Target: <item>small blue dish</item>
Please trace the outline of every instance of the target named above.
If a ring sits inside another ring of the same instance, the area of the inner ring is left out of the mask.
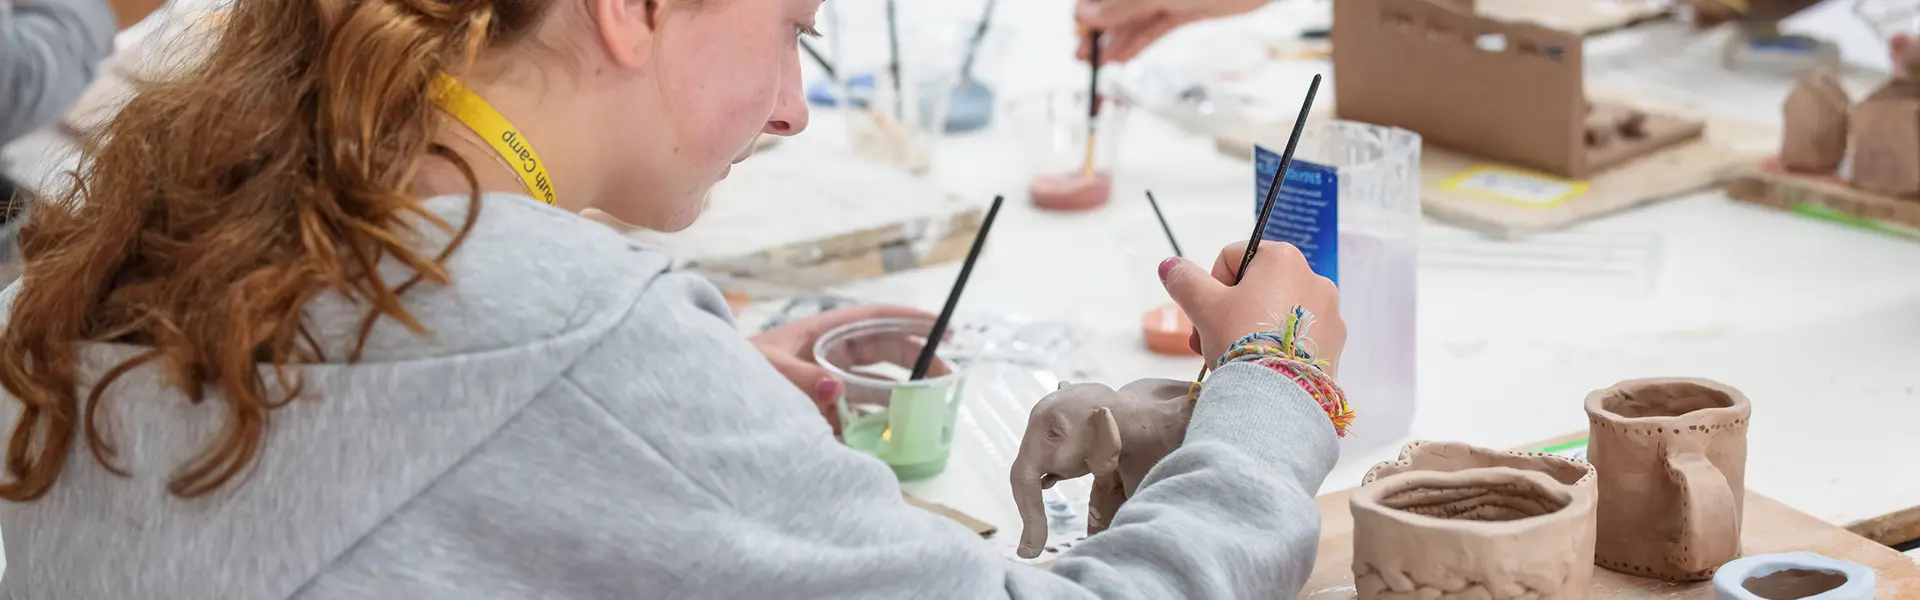
[[[848,92],[852,97],[852,103],[857,108],[865,108],[873,92],[876,77],[872,74],[857,74],[847,81]],[[838,107],[840,94],[832,81],[820,81],[808,87],[807,94],[808,103],[823,107]]]

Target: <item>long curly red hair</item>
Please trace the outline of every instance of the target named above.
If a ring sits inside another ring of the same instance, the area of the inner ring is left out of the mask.
[[[21,502],[41,497],[56,483],[79,431],[94,459],[124,476],[98,419],[104,389],[134,367],[155,362],[196,403],[211,398],[228,408],[221,435],[172,476],[168,490],[178,497],[195,497],[217,489],[241,474],[259,453],[272,412],[301,393],[296,365],[328,360],[302,324],[302,306],[323,292],[335,291],[368,307],[352,361],[372,324],[385,317],[425,333],[400,296],[418,282],[447,283],[444,260],[472,226],[476,205],[448,248],[431,256],[404,243],[409,223],[426,222],[453,231],[406,191],[425,160],[449,159],[479,191],[469,165],[433,139],[442,119],[428,98],[432,76],[485,50],[515,43],[538,24],[552,0],[240,0],[229,10],[211,52],[178,73],[145,83],[121,112],[91,137],[70,190],[36,207],[20,238],[25,267],[21,288],[0,341],[0,384],[23,409],[8,441],[1,498]],[[131,344],[150,350],[102,371],[82,394],[80,348],[95,341]],[[387,282],[375,267],[384,260],[398,261],[413,272],[405,281]]]

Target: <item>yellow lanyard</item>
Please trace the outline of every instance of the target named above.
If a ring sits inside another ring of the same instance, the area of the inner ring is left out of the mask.
[[[436,76],[432,93],[433,100],[444,110],[487,141],[509,164],[517,165],[517,172],[531,195],[552,206],[556,201],[553,186],[544,163],[523,135],[502,115],[488,103],[456,79],[443,73]]]

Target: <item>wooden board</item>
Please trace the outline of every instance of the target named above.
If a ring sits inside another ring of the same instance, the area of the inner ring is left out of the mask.
[[[1854,189],[1839,181],[1777,172],[1766,168],[1755,168],[1740,173],[1727,183],[1726,191],[1729,197],[1736,200],[1822,216],[1838,213],[1864,225],[1886,228],[1893,232],[1911,234],[1920,233],[1920,200],[1908,200],[1884,197]]]
[[[1797,511],[1764,496],[1749,492],[1746,501],[1742,541],[1743,554],[1750,555],[1795,551],[1809,551],[1839,559],[1852,561],[1875,569],[1877,581],[1876,599],[1920,598],[1920,565],[1899,552]],[[1318,502],[1322,517],[1322,534],[1316,568],[1300,598],[1310,600],[1346,599],[1355,597],[1351,567],[1352,549],[1352,521],[1348,506],[1351,490],[1319,497]],[[1591,600],[1712,599],[1711,583],[1677,584],[1619,574],[1595,566]]]
[[[1855,534],[1884,545],[1892,546],[1920,540],[1920,507],[1912,507],[1898,511],[1849,524],[1844,528]]]
[[[729,178],[715,186],[698,221],[684,231],[668,234],[642,230],[627,231],[635,239],[666,249],[691,268],[733,280],[762,282],[761,289],[819,290],[850,282],[963,258],[982,221],[988,198],[961,198],[899,168],[856,156],[844,148],[844,140],[830,129],[793,138],[736,166]]]
[[[906,501],[913,506],[951,519],[965,526],[983,538],[991,538],[997,531],[997,527],[991,524],[944,505],[924,500],[910,494],[903,494]]]
[[[1575,182],[1501,165],[1429,144],[1422,149],[1422,208],[1428,215],[1499,238],[1508,239],[1552,231],[1670,197],[1711,186],[1755,166],[1774,151],[1778,134],[1774,129],[1751,123],[1708,115],[1704,138],[1661,150],[1606,171],[1586,181]],[[1512,185],[1579,190],[1556,201],[1534,203],[1492,198],[1485,194],[1462,190],[1461,178],[1491,169]],[[1257,141],[1273,145],[1276,131],[1281,144],[1287,135],[1278,123],[1217,134],[1217,149],[1233,155],[1250,157],[1250,146]],[[1615,102],[1665,114],[1689,114],[1683,110],[1616,93],[1588,91],[1591,100]],[[1315,113],[1316,120],[1331,114],[1331,108]]]
[[[1505,20],[1530,22],[1584,36],[1592,36],[1625,28],[1665,16],[1668,12],[1661,2],[1650,0],[1478,0],[1475,9],[1476,13]]]
[[[1876,599],[1920,598],[1920,564],[1896,551],[1748,490],[1746,500],[1741,543],[1743,556],[1796,551],[1808,551],[1869,566],[1876,572]],[[1349,508],[1351,489],[1316,498],[1323,524],[1315,569],[1301,595],[1302,600],[1345,600],[1355,597],[1352,569],[1353,522]],[[1591,600],[1710,600],[1713,596],[1710,582],[1678,584],[1624,575],[1595,566]],[[1555,448],[1565,442],[1582,440],[1587,436],[1582,432],[1522,447],[1529,449]]]

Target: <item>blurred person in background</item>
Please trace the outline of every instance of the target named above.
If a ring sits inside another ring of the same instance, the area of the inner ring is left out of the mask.
[[[1203,20],[1247,13],[1266,5],[1270,0],[1076,0],[1075,19],[1081,26],[1102,31],[1101,63],[1128,61],[1167,34],[1183,25]],[[1084,36],[1077,57],[1087,61],[1091,55]]]
[[[77,189],[39,205],[22,235],[27,275],[1,295],[0,430],[10,432],[0,496],[8,566],[0,591],[7,600],[835,598],[1292,598],[1312,571],[1320,524],[1313,497],[1337,457],[1334,421],[1276,358],[1255,354],[1217,369],[1197,398],[1185,444],[1159,464],[1102,533],[1059,553],[1050,573],[1010,561],[964,526],[908,505],[890,468],[839,443],[807,394],[834,383],[784,373],[775,363],[805,351],[828,325],[900,311],[830,312],[742,340],[717,289],[671,260],[577,214],[588,207],[653,231],[681,231],[699,216],[705,195],[764,134],[791,136],[808,127],[795,38],[812,33],[820,0],[236,0],[208,57],[140,90],[87,147]],[[1269,244],[1240,284],[1229,287],[1244,247],[1225,248],[1212,269],[1174,258],[1158,266],[1169,292],[1196,321],[1198,350],[1219,357],[1297,306],[1320,316],[1310,335],[1324,358],[1337,360],[1345,336],[1334,289],[1290,245]]]

